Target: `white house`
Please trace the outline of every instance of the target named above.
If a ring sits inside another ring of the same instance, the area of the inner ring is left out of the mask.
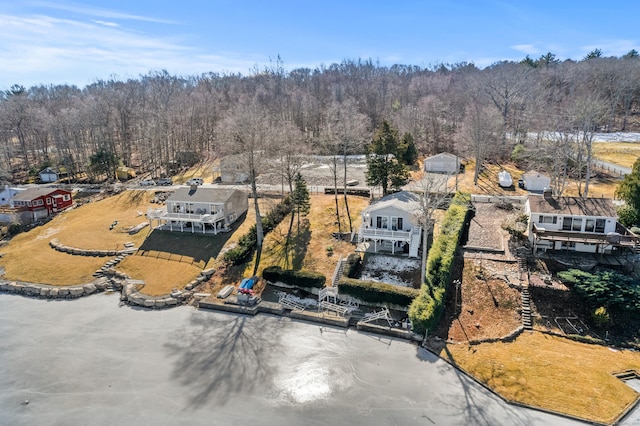
[[[158,221],[157,227],[165,230],[199,232],[205,233],[209,231],[215,234],[229,229],[230,225],[245,213],[248,208],[248,197],[243,191],[233,189],[204,187],[196,185],[178,188],[166,201],[166,209],[148,209],[147,216],[153,228],[153,219]]]
[[[638,242],[638,237],[630,233],[621,225],[617,223],[617,212],[611,199],[601,198],[559,197],[553,197],[550,191],[545,191],[543,195],[529,195],[525,205],[525,212],[529,217],[528,229],[529,239],[532,244],[534,253],[539,250],[564,250],[591,253],[610,253],[619,247],[626,247],[633,248]]]
[[[416,224],[416,218],[419,213],[419,196],[411,192],[404,191],[387,195],[365,209],[362,213],[362,224],[358,232],[358,243],[368,243],[368,248],[372,245],[375,252],[382,248],[395,254],[396,250],[402,251],[407,248],[410,257],[417,257],[421,239],[422,228]]]
[[[0,206],[7,206],[11,205],[11,200],[20,192],[25,190],[25,188],[12,188],[8,186],[10,185],[5,185],[3,189],[0,192]]]
[[[245,183],[249,178],[246,165],[246,158],[242,155],[230,155],[220,159],[219,164],[213,167],[214,180],[219,179],[224,183]]]
[[[60,174],[59,171],[53,168],[49,167],[46,168],[39,172],[39,176],[40,182],[45,183],[56,182],[59,178]]]
[[[542,192],[546,188],[550,188],[551,179],[547,176],[538,172],[534,171],[529,171],[524,173],[521,178],[523,182],[523,188],[529,191]]]
[[[460,169],[460,159],[456,155],[448,153],[441,153],[436,155],[429,157],[424,160],[424,168],[425,172],[440,173],[458,173]]]

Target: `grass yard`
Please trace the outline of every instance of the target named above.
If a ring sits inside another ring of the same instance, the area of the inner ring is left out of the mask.
[[[513,196],[518,196],[527,195],[528,192],[518,187],[517,182],[526,171],[520,170],[509,164],[503,164],[504,169],[510,173],[514,184],[512,188],[501,188],[498,184],[498,174],[501,170],[498,166],[490,164],[486,165],[484,170],[479,176],[478,185],[474,185],[473,181],[475,162],[471,159],[466,165],[466,171],[458,176],[458,189],[464,192],[468,192],[472,194],[479,194]],[[619,182],[618,178],[602,177],[594,177],[590,180],[589,197],[598,197],[613,198],[615,190]],[[569,182],[566,187],[563,196],[578,196],[578,186],[576,182]],[[455,187],[455,182],[456,176],[450,178],[448,185],[451,189]],[[640,144],[636,144],[640,149]],[[584,181],[582,185],[584,191]]]
[[[640,156],[640,143],[626,142],[602,142],[602,143],[593,143],[594,156],[598,159],[625,167],[632,168],[634,163]]]
[[[611,423],[639,396],[634,390],[611,374],[630,369],[640,371],[640,353],[626,350],[620,351],[601,346],[584,344],[536,332],[522,334],[514,342],[483,344],[475,346],[447,344],[439,354],[448,359],[507,399],[597,422]]]
[[[199,265],[183,261],[171,260],[165,256],[153,257],[136,255],[127,257],[119,264],[117,269],[125,272],[134,279],[139,279],[144,280],[145,284],[139,291],[150,296],[157,296],[169,294],[173,288],[182,289],[191,281],[197,277],[202,269]]]
[[[290,223],[290,216],[284,219],[275,230],[266,236],[259,271],[268,266],[277,265],[284,268],[301,269],[322,273],[330,279],[334,271],[337,261],[341,255],[346,257],[349,253],[353,252],[354,246],[347,241],[340,241],[332,237],[332,233],[338,232],[337,220],[335,210],[335,199],[333,195],[320,194],[311,196],[311,211],[306,218],[308,225],[302,217],[300,231],[297,241],[293,241],[287,255],[284,250],[287,231]],[[348,199],[353,228],[357,229],[361,222],[360,213],[369,203],[369,198],[350,196]],[[348,232],[349,228],[343,196],[339,200],[342,232]],[[297,222],[296,217],[293,227],[293,235],[296,239]],[[253,269],[253,261],[247,267],[246,274],[250,274]],[[333,248],[330,256],[327,247]],[[288,255],[288,265],[285,259]]]
[[[5,279],[63,286],[88,283],[94,280],[93,273],[110,259],[105,257],[76,256],[55,251],[49,247],[49,241],[55,237],[64,245],[87,249],[124,249],[124,242],[133,242],[140,250],[134,255],[128,257],[116,267],[133,278],[145,281],[142,292],[151,295],[167,294],[174,288],[182,288],[197,276],[202,269],[217,267],[224,249],[233,245],[255,222],[251,199],[248,213],[244,219],[232,227],[232,232],[219,234],[217,236],[163,231],[151,231],[148,227],[134,235],[129,235],[128,229],[147,219],[142,215],[149,207],[156,208],[162,207],[150,202],[155,191],[125,191],[120,194],[97,202],[87,204],[58,216],[45,225],[16,236],[1,250],[0,266],[5,268]],[[279,200],[270,198],[261,198],[259,202],[264,214]],[[119,223],[110,231],[110,226],[116,219]]]
[[[16,236],[2,249],[3,256],[0,260],[0,265],[6,269],[4,279],[56,285],[66,285],[83,284],[94,280],[92,274],[106,262],[108,258],[76,256],[55,251],[49,245],[50,239],[57,238],[64,245],[87,249],[124,249],[124,243],[130,241],[138,245],[142,243],[147,232],[144,230],[136,235],[129,235],[127,231],[130,226],[134,226],[145,220],[144,216],[138,216],[138,211],[145,211],[152,196],[152,192],[138,191],[126,191],[121,194],[62,213],[46,224]],[[112,230],[108,229],[114,220],[118,220],[118,225]]]

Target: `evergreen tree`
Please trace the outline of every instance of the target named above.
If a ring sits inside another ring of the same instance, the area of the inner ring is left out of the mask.
[[[377,129],[372,142],[368,147],[366,179],[368,185],[373,186],[381,186],[383,191],[383,196],[389,194],[389,187],[397,189],[409,182],[409,173],[406,166],[398,160],[398,155],[400,151],[400,144],[397,130],[394,129],[385,119]]]
[[[97,175],[106,174],[110,178],[115,178],[116,170],[118,162],[116,155],[112,152],[104,149],[100,149],[99,151],[90,156],[90,169]]]
[[[294,181],[294,190],[291,196],[291,201],[294,207],[294,212],[297,213],[297,220],[298,230],[299,232],[300,220],[300,215],[305,216],[309,213],[310,209],[310,198],[307,186],[305,181],[299,171],[295,176]]]
[[[398,159],[408,166],[414,165],[417,160],[418,154],[415,144],[413,136],[407,132],[403,136],[399,146],[398,155],[397,154]]]
[[[627,203],[628,209],[633,210],[626,212],[626,217],[633,221],[640,217],[640,159],[637,159],[634,164],[631,173],[624,176],[623,180],[619,184],[616,190],[616,196],[620,197]],[[626,226],[635,225],[639,223],[622,223]]]

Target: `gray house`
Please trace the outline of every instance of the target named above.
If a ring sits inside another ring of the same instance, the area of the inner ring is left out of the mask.
[[[448,153],[442,153],[429,157],[424,160],[424,171],[432,173],[447,173],[451,174],[458,173],[460,169],[460,159],[456,155]]]
[[[49,167],[46,168],[39,172],[39,176],[40,182],[45,183],[56,182],[60,177],[60,173],[57,169]]]
[[[153,220],[157,221],[156,227],[161,229],[184,232],[185,231],[206,233],[210,232],[215,234],[229,230],[230,225],[248,211],[248,197],[244,192],[235,189],[215,188],[194,185],[179,188],[166,199],[166,209],[149,209],[146,215],[153,228]]]
[[[368,243],[368,248],[372,245],[375,253],[381,248],[394,254],[397,250],[402,251],[406,246],[410,257],[417,257],[421,239],[422,228],[416,223],[416,218],[419,213],[419,196],[410,192],[404,191],[387,195],[365,209],[362,213],[362,224],[358,232],[358,243]]]

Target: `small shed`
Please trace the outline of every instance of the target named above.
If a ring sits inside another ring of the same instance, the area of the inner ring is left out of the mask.
[[[48,183],[55,182],[59,179],[60,173],[58,170],[50,167],[48,167],[39,172],[39,176],[40,182],[44,183]]]
[[[550,188],[551,179],[547,176],[538,172],[534,171],[529,171],[522,175],[523,185],[525,190],[536,192],[542,192],[546,188]]]
[[[118,180],[125,181],[136,177],[136,173],[134,169],[126,166],[121,166],[116,169],[116,177]]]
[[[448,153],[441,153],[436,155],[429,157],[424,160],[424,168],[425,172],[438,173],[452,173],[450,174],[458,173],[460,169],[460,159],[456,155]]]

